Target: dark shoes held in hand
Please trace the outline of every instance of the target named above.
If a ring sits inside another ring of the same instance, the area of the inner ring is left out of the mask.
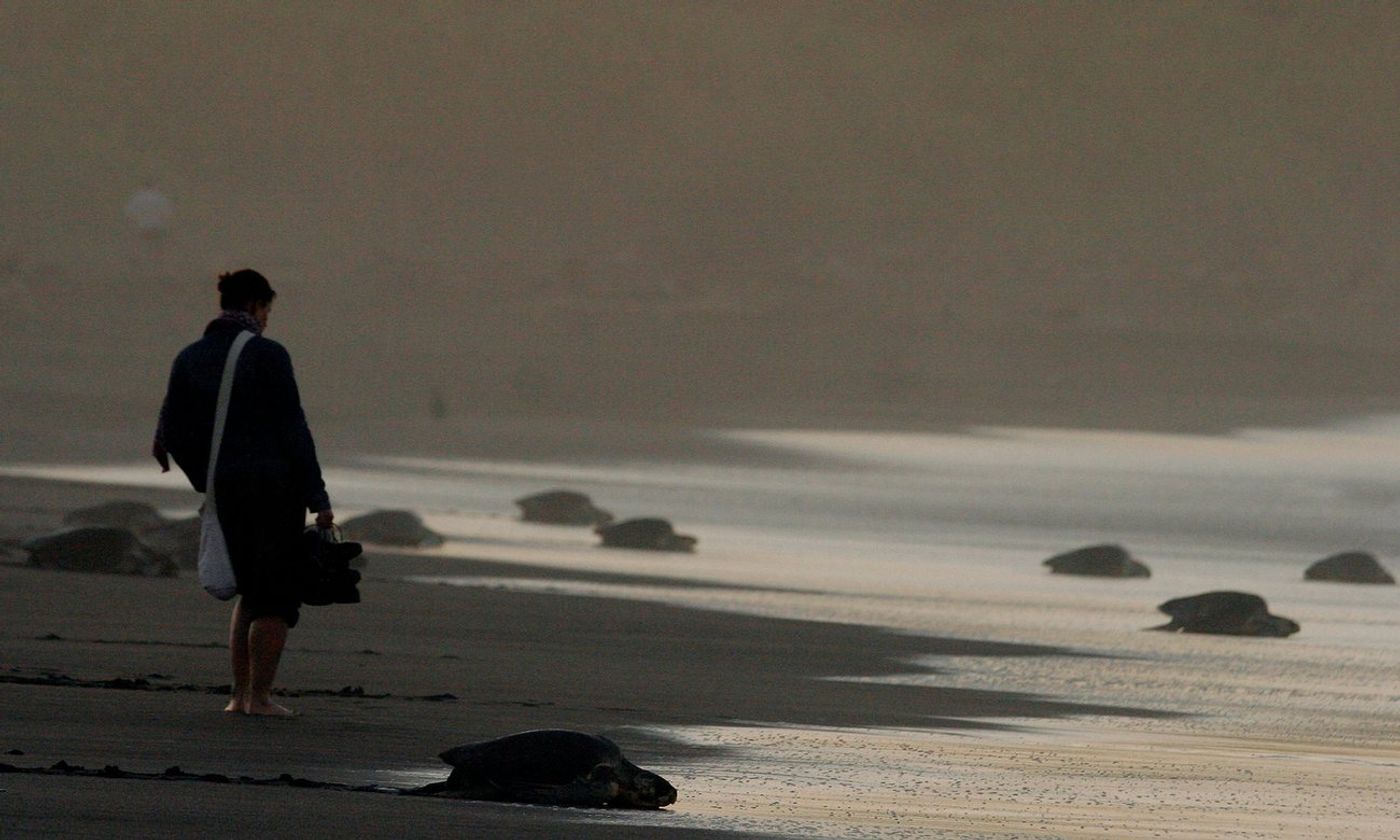
[[[304,532],[303,539],[306,550],[301,569],[301,599],[305,604],[315,606],[360,603],[358,587],[361,577],[360,572],[349,567],[350,561],[359,556],[363,550],[360,543],[341,541],[338,530],[310,527]]]

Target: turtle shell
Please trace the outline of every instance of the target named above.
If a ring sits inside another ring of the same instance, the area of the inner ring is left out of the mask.
[[[522,521],[563,525],[600,525],[612,521],[612,514],[595,506],[587,495],[570,490],[551,490],[515,499],[514,503],[520,508]]]
[[[113,527],[81,527],[62,530],[26,540],[21,546],[30,553],[30,563],[39,567],[73,571],[160,576],[174,576],[179,572],[174,561],[158,554],[147,547],[133,534],[125,529]]]
[[[1314,563],[1305,571],[1304,578],[1308,580],[1368,584],[1395,584],[1395,578],[1382,566],[1374,555],[1359,551],[1349,551],[1332,555]]]
[[[152,506],[143,502],[119,500],[74,510],[64,516],[63,521],[66,525],[79,526],[104,526],[129,529],[137,532],[160,527],[165,524],[165,518]]]
[[[1172,618],[1171,622],[1159,629],[1196,633],[1283,637],[1298,632],[1300,626],[1289,619],[1270,614],[1263,598],[1255,594],[1233,591],[1215,591],[1170,600],[1159,605],[1158,609]]]
[[[502,785],[528,784],[563,785],[587,777],[599,764],[620,768],[624,760],[620,750],[612,741],[602,737],[569,730],[533,730],[456,747],[440,754],[441,759],[465,775]]]
[[[661,518],[648,517],[632,519],[597,527],[594,531],[601,537],[603,546],[664,551],[693,551],[697,541],[693,536],[677,534],[669,521]]]
[[[341,528],[348,539],[381,545],[405,547],[436,547],[444,544],[444,538],[427,527],[416,513],[406,510],[378,510],[341,522]]]
[[[530,730],[491,740],[463,745],[443,752],[440,757],[454,768],[448,779],[410,792],[416,794],[575,807],[661,808],[676,802],[676,789],[662,777],[633,765],[610,739],[569,730]]]
[[[1150,577],[1150,571],[1146,565],[1133,558],[1127,550],[1117,544],[1099,544],[1085,547],[1053,556],[1042,562],[1054,573],[1061,574],[1112,577]]]

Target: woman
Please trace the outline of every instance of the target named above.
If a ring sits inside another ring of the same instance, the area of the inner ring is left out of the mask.
[[[220,276],[218,287],[222,312],[207,326],[203,338],[182,350],[174,361],[152,451],[164,471],[172,457],[197,491],[204,493],[217,400],[224,364],[235,337],[244,330],[254,333],[238,359],[214,481],[219,520],[225,536],[240,595],[231,618],[229,644],[234,684],[226,712],[287,717],[294,713],[271,699],[270,692],[289,629],[297,624],[300,604],[295,575],[300,553],[305,551],[302,535],[307,510],[316,514],[317,527],[330,528],[334,518],[300,400],[288,352],[278,342],[262,337],[276,296],[265,277],[249,268]]]

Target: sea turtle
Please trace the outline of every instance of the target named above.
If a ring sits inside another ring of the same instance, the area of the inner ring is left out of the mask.
[[[1177,632],[1276,637],[1286,637],[1300,631],[1300,626],[1290,619],[1270,614],[1264,599],[1254,594],[1231,591],[1214,591],[1191,596],[1173,599],[1160,604],[1158,609],[1172,618],[1168,623],[1151,629]]]
[[[64,523],[71,526],[101,526],[125,529],[135,534],[142,543],[156,553],[172,560],[178,567],[192,569],[196,566],[201,533],[201,519],[197,516],[180,519],[167,519],[152,506],[143,502],[120,500],[74,510],[64,516]]]
[[[659,775],[639,768],[626,759],[617,745],[607,738],[569,730],[532,730],[452,748],[439,755],[453,769],[447,780],[410,790],[405,793],[480,800],[577,807],[658,809],[676,802],[676,789]]]
[[[1304,579],[1309,580],[1367,584],[1395,584],[1395,578],[1370,553],[1358,551],[1348,551],[1329,556],[1314,563],[1304,572]]]
[[[698,539],[692,536],[677,534],[669,521],[659,518],[636,518],[612,524],[600,525],[593,530],[601,537],[603,546],[665,551],[688,552],[694,551]]]
[[[165,524],[165,518],[152,506],[143,502],[120,500],[100,504],[71,511],[63,517],[64,524],[74,526],[103,526],[123,528],[139,533],[146,530],[160,527]]]
[[[179,573],[175,562],[144,545],[133,533],[122,528],[93,526],[66,529],[26,540],[21,546],[30,553],[29,563],[38,567],[76,571],[153,576],[175,576]]]
[[[521,510],[522,521],[561,525],[602,525],[613,521],[613,514],[595,506],[586,494],[573,491],[556,489],[522,497],[513,501]]]
[[[445,541],[441,535],[427,528],[417,514],[406,510],[378,510],[345,521],[340,525],[347,539],[380,545],[406,547],[435,547],[443,545]]]
[[[1099,544],[1081,548],[1053,556],[1043,561],[1043,565],[1048,566],[1052,573],[1061,574],[1114,577],[1150,577],[1150,571],[1148,567],[1134,558],[1122,546],[1111,544]]]

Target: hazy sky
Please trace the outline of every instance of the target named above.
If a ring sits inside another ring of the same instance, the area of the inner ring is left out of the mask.
[[[1116,275],[1149,282],[1168,272],[1281,275],[1298,283],[1319,272],[1373,274],[1396,266],[1398,6],[1387,3],[699,3],[263,4],[207,3],[11,3],[3,13],[4,249],[35,259],[98,264],[121,232],[124,198],[149,178],[179,203],[174,250],[192,262],[255,258],[316,274],[319,262],[397,272],[400,264],[475,282],[494,274],[609,271],[635,282],[700,283],[747,272],[779,277],[816,274],[917,286],[957,279],[1099,282]]]
[[[871,332],[926,336],[930,324],[1070,323],[1105,329],[1231,327],[1256,316],[1302,329],[1387,333],[1398,266],[1400,4],[1382,2],[860,3],[775,2],[209,3],[7,3],[0,12],[0,281],[118,282],[154,275],[205,285],[216,271],[251,264],[341,316],[367,301],[408,318],[407,344],[444,366],[468,352],[505,366],[546,346],[544,367],[591,371],[589,322],[482,315],[483,300],[621,308],[626,301],[686,301],[768,315],[811,354],[851,355],[826,320],[788,321],[790,311],[825,305],[866,318]],[[742,353],[691,314],[658,327],[644,312],[631,322],[642,345],[673,359]],[[155,270],[145,262],[122,210],[132,193],[149,181],[172,200],[175,212]],[[888,361],[874,349],[867,360],[893,383],[923,376],[920,358]],[[749,322],[742,329],[766,342],[768,325]]]

